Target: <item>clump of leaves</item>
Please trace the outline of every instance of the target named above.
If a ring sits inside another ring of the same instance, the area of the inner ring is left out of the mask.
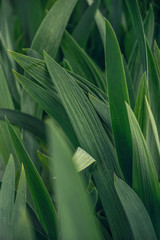
[[[81,1],[73,0],[37,0],[19,1],[1,0],[0,10],[1,14],[0,31],[0,159],[0,179],[1,183],[0,196],[0,240],[32,239],[53,240],[59,239],[70,240],[83,240],[156,239],[160,239],[160,190],[159,186],[160,166],[160,106],[159,102],[160,96],[160,27],[157,21],[159,12],[157,1],[145,1],[142,9],[141,1],[133,0],[113,1],[85,0]]]

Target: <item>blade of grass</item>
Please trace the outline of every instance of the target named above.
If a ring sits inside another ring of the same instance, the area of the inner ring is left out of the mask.
[[[22,164],[22,166],[21,173],[18,185],[17,191],[16,198],[14,206],[13,215],[14,231],[14,237],[16,232],[18,221],[21,215],[21,209],[22,211],[22,208],[25,213],[26,205],[26,190],[27,192],[26,185],[26,179],[25,172],[23,166]]]
[[[135,108],[134,112],[137,119],[141,128],[143,134],[146,139],[146,137],[148,126],[148,118],[146,106],[145,100],[145,96],[147,96],[147,99],[149,99],[149,95],[147,83],[146,77],[146,73],[144,73],[144,75],[142,77],[139,88],[136,101]]]
[[[57,219],[55,209],[52,202],[50,197],[41,179],[39,174],[34,166],[32,161],[26,151],[21,141],[15,132],[13,128],[10,123],[6,119],[8,130],[18,159],[21,164],[22,162],[25,170],[27,182],[34,202],[39,219],[45,231],[50,239],[57,239]]]
[[[3,239],[12,240],[13,236],[13,226],[12,217],[14,204],[14,200],[15,182],[15,171],[14,160],[12,156],[11,154],[3,177],[0,193],[0,224],[1,228],[0,233],[0,239],[5,240]]]

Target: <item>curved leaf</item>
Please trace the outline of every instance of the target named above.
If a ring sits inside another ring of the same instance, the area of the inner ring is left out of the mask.
[[[134,237],[134,239],[139,240],[145,239],[147,240],[151,240],[151,239],[155,240],[157,239],[154,231],[152,223],[146,210],[143,204],[140,199],[132,189],[123,181],[119,178],[115,176],[115,187],[119,197],[121,201],[125,211],[130,223]]]

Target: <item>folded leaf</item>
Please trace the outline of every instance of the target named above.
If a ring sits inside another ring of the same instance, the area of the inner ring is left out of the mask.
[[[96,163],[96,160],[90,156],[87,152],[80,148],[79,147],[73,156],[73,162],[77,171],[79,172],[82,171],[91,165]]]

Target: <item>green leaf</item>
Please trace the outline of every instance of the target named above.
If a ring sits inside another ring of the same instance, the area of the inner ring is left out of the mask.
[[[78,148],[73,156],[73,162],[77,171],[79,172],[82,171],[87,168],[91,165],[93,165],[93,162],[95,165],[96,161],[96,160],[90,156],[87,152],[80,148]]]
[[[57,0],[56,2],[50,10],[42,22],[33,40],[31,47],[39,53],[42,54],[42,51],[45,50],[53,57],[55,58],[61,41],[62,36],[67,24],[71,14],[77,2],[77,0],[70,0],[66,1],[62,0]],[[55,23],[57,24],[52,24]]]
[[[133,1],[127,0],[126,0],[126,4],[128,8],[131,18],[132,22],[135,32],[139,47],[141,55],[142,62],[143,66],[143,73],[144,71],[148,72],[147,59],[147,52],[146,48],[145,35],[143,25],[141,14],[139,8],[137,1],[138,0],[131,0]]]
[[[10,153],[14,151],[12,151],[12,146],[8,133],[6,126],[6,125],[4,122],[0,121],[0,154],[4,163],[7,164],[9,157]],[[13,103],[12,100],[8,87],[3,71],[1,65],[0,67],[0,78],[1,82],[0,87],[0,107],[3,108],[14,109]]]
[[[21,215],[21,210],[25,211],[26,207],[26,190],[27,192],[26,183],[26,178],[24,168],[22,164],[22,168],[20,177],[17,190],[16,198],[14,206],[13,215],[14,231],[14,235],[15,235],[17,227],[18,221]]]
[[[50,77],[46,68],[45,63],[43,60],[27,56],[11,51],[9,51],[11,55],[15,60],[27,73],[41,84],[47,89],[51,89],[54,90],[53,86],[51,86],[51,82],[52,84]]]
[[[12,240],[13,236],[13,224],[12,220],[14,203],[14,199],[15,183],[15,171],[14,160],[12,156],[11,154],[4,174],[1,187],[0,194],[0,224],[1,228],[0,233],[0,239],[5,240],[5,239],[10,240]]]
[[[53,159],[54,173],[56,177],[55,188],[57,198],[57,202],[59,210],[60,223],[62,239],[78,240],[85,239],[90,239],[97,240],[101,239],[100,233],[99,233],[93,217],[89,203],[87,199],[87,195],[85,194],[84,187],[82,184],[80,177],[77,173],[72,161],[72,153],[69,147],[64,140],[60,133],[55,126],[52,129],[52,133],[49,132],[51,141],[50,142],[50,148],[52,152]]]
[[[97,87],[93,84],[84,78],[78,75],[73,72],[69,71],[67,71],[77,82],[80,87],[88,94],[89,93],[96,97],[97,97],[105,102],[106,102],[106,101],[108,98],[105,92],[101,90],[101,89]]]
[[[44,87],[51,92],[56,92],[56,91],[51,80],[47,69],[44,61],[43,60],[21,54],[11,51],[9,51],[12,56],[19,65],[31,76]],[[103,100],[108,98],[107,97],[105,93],[90,82],[78,75],[70,71],[68,71],[76,80],[79,85],[88,93],[89,91],[92,95],[97,94],[95,95],[99,97]]]
[[[155,120],[152,112],[151,109],[147,100],[147,97],[145,97],[146,104],[149,118],[151,123],[152,130],[155,138],[155,140],[157,147],[159,155],[160,155],[160,142],[157,128]]]
[[[157,71],[155,62],[150,48],[148,43],[147,41],[147,45],[148,63],[148,85],[149,89],[150,101],[151,109],[153,113],[157,127],[159,136],[160,136],[160,128],[159,124],[160,114],[160,106],[159,102],[160,96],[160,79]],[[159,156],[156,145],[152,130],[149,133],[148,139],[149,141],[149,146],[152,156],[154,160],[157,171],[159,170],[160,163],[159,162]]]
[[[26,213],[25,209],[21,208],[20,214],[18,219],[17,222],[14,238],[14,240],[22,240],[20,239],[27,240],[35,240],[34,235],[33,229],[31,223],[30,219]]]
[[[103,79],[102,74],[99,69],[93,61],[85,52],[76,42],[71,36],[69,33],[65,32],[62,41],[61,46],[64,53],[65,57],[71,65],[72,68],[74,72],[83,77],[100,88],[105,91],[105,84]]]
[[[6,116],[10,123],[26,130],[30,132],[36,136],[37,137],[44,141],[46,140],[46,136],[45,129],[47,126],[43,123],[44,122],[38,119],[39,118],[34,117],[31,115],[14,110],[12,110],[0,108],[0,118],[1,120],[5,120],[5,116]]]
[[[128,119],[127,113],[125,105],[125,101],[129,104],[129,99],[127,86],[124,69],[122,58],[120,50],[116,36],[109,22],[106,19],[106,44],[105,49],[106,71],[106,75],[108,90],[108,94],[110,110],[112,127],[114,138],[115,145],[119,162],[123,173],[125,177],[129,184],[131,184],[132,172],[132,145],[130,129]]]
[[[132,109],[134,108],[135,104],[135,95],[134,91],[133,84],[130,72],[128,66],[124,57],[123,58],[123,63],[125,72],[127,85],[128,89],[128,91],[130,102]]]
[[[134,114],[128,105],[127,104],[127,108],[130,125],[131,129],[133,146],[133,188],[141,199],[147,210],[151,218],[158,240],[160,236],[159,221],[160,223],[160,192],[159,183],[156,171],[153,160],[150,153],[146,142],[142,133],[139,125]]]
[[[80,147],[92,156],[97,162],[96,166],[93,173],[93,176],[107,217],[114,239],[120,239],[120,235],[124,239],[128,238],[132,239],[132,234],[125,215],[120,204],[119,200],[114,188],[113,177],[113,171],[115,170],[121,176],[120,170],[115,154],[113,147],[108,138],[98,117],[97,116],[93,107],[83,92],[83,91],[77,84],[73,78],[50,57],[45,53],[45,58],[48,69],[52,80],[55,85],[61,99],[68,115],[71,121],[76,134],[78,139],[80,143]]]
[[[7,120],[7,125],[10,136],[17,156],[21,164],[22,163],[23,163],[26,175],[27,181],[36,209],[40,221],[43,227],[49,238],[53,239],[57,239],[57,222],[56,213],[51,199],[41,179],[39,174],[34,166],[32,161],[26,151],[21,141],[8,121]]]
[[[157,239],[154,231],[152,223],[146,210],[143,204],[140,199],[134,191],[123,181],[119,178],[115,176],[115,187],[119,197],[121,201],[125,211],[130,223],[134,237],[134,239],[138,240],[147,239],[145,240]]]
[[[98,114],[103,121],[106,127],[106,130],[108,135],[113,142],[112,135],[112,131],[111,122],[110,115],[109,106],[108,102],[105,103],[100,100],[98,99],[100,98],[95,97],[90,94],[89,93],[89,98],[95,109]]]
[[[143,134],[146,139],[146,135],[148,127],[148,118],[146,106],[145,100],[145,96],[147,96],[147,99],[149,99],[149,95],[147,83],[146,77],[146,73],[144,73],[144,75],[142,77],[139,88],[136,101],[135,108],[134,112],[137,119],[141,128]]]
[[[97,25],[101,38],[103,44],[105,47],[105,23],[104,18],[100,11],[101,10],[96,10],[95,19]],[[87,0],[87,1],[89,5],[93,4],[94,1],[92,0]]]
[[[73,37],[79,45],[83,48],[85,48],[87,43],[88,38],[92,27],[93,26],[95,13],[97,9],[99,6],[100,1],[99,0],[95,0],[92,5],[87,8],[87,9],[78,23],[72,34]]]
[[[67,135],[71,140],[72,143],[76,146],[78,145],[76,136],[75,135],[71,124],[66,113],[64,108],[59,99],[57,99],[56,94],[54,97],[53,91],[51,95],[51,93],[43,88],[37,84],[36,84],[27,78],[15,72],[14,73],[16,77],[23,87],[33,98],[40,106],[43,109],[51,116],[52,116],[63,129]]]
[[[139,83],[141,79],[143,72],[142,66],[141,55],[138,46],[138,42],[136,41],[134,45],[129,59],[129,63],[128,64],[130,73],[131,73],[135,94],[137,94],[138,86],[139,88]],[[154,31],[154,13],[152,5],[151,4],[148,12],[144,21],[144,28],[145,34],[149,42],[150,46],[152,46]]]
[[[154,52],[155,60],[157,67],[159,75],[160,77],[160,49],[159,49],[157,44],[155,40],[154,47]]]

